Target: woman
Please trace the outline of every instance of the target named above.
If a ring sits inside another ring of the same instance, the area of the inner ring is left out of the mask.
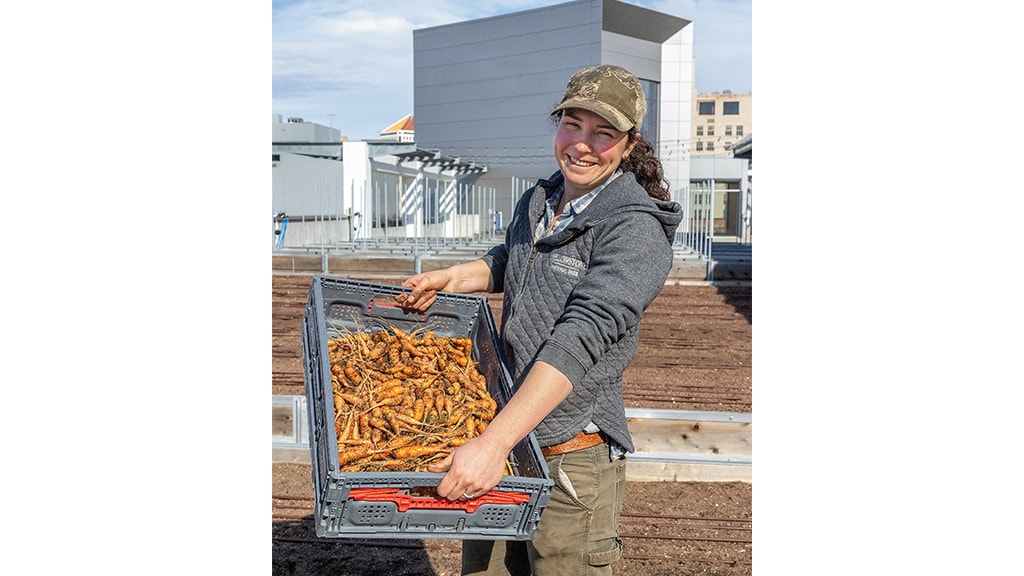
[[[559,170],[526,192],[517,205],[504,242],[478,260],[412,276],[402,284],[413,289],[404,304],[425,311],[435,300],[437,292],[504,292],[501,337],[515,382],[515,394],[481,435],[466,442],[430,470],[445,473],[437,493],[452,500],[480,496],[500,482],[508,454],[516,443],[534,431],[556,485],[531,541],[463,541],[463,574],[611,574],[611,564],[621,556],[622,543],[616,531],[625,487],[625,453],[635,450],[626,423],[622,390],[622,375],[636,351],[642,314],[663,287],[673,260],[671,244],[681,217],[681,206],[670,201],[660,162],[650,144],[640,133],[647,104],[639,79],[621,67],[604,65],[581,69],[570,80],[560,105],[551,114],[558,122],[553,151]]]

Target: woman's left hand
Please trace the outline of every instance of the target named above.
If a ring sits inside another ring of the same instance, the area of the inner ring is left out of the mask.
[[[500,482],[505,472],[508,454],[484,437],[477,437],[471,439],[448,455],[444,460],[428,466],[428,471],[436,473],[447,472],[437,488],[438,495],[451,500],[466,500],[484,495]]]

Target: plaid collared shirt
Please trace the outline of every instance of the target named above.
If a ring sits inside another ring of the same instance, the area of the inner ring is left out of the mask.
[[[575,216],[584,210],[609,183],[622,174],[622,170],[616,170],[612,177],[594,190],[582,196],[567,203],[562,213],[555,219],[554,212],[564,192],[564,185],[559,187],[546,204],[545,215],[537,225],[536,238],[542,238],[563,230],[572,221]]]

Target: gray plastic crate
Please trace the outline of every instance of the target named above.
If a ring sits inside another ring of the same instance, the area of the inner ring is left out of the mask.
[[[506,475],[488,496],[464,502],[415,495],[439,484],[444,475],[424,472],[386,472],[358,473],[340,472],[327,342],[340,335],[339,330],[374,332],[394,326],[408,332],[424,328],[447,337],[471,337],[473,344],[473,359],[488,382],[488,390],[501,410],[512,396],[512,381],[499,341],[492,314],[485,297],[441,292],[429,310],[423,313],[399,307],[393,297],[410,291],[404,287],[316,275],[312,280],[303,321],[302,343],[315,507],[316,535],[331,538],[427,538],[524,540],[531,538],[554,485],[538,444],[532,432],[515,446],[510,455],[514,475]]]

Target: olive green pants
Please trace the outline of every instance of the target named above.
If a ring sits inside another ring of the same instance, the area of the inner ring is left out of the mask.
[[[595,576],[612,574],[612,564],[621,557],[622,543],[617,530],[625,492],[625,459],[609,460],[609,444],[600,444],[586,449],[545,458],[554,482],[549,503],[543,511],[531,541],[487,540],[466,540],[462,542],[462,571],[463,575],[550,576]]]

